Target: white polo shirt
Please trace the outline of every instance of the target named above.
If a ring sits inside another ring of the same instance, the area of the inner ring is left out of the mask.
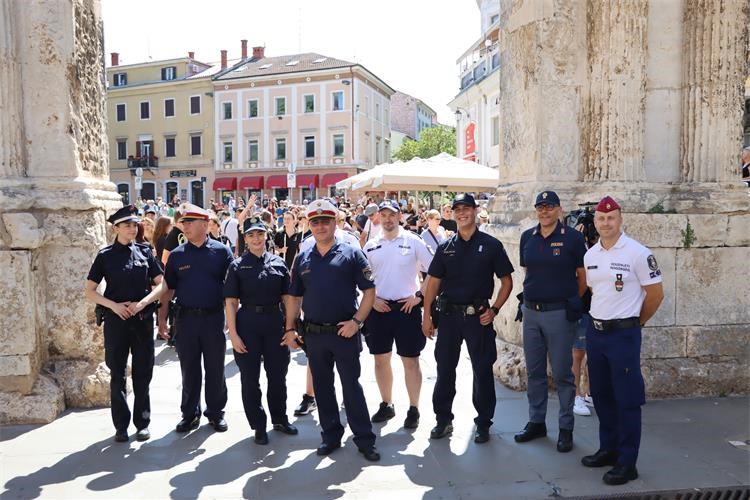
[[[334,234],[335,241],[339,243],[343,243],[359,248],[359,240],[354,236],[352,234],[337,227]],[[315,238],[311,235],[302,241],[300,245],[299,252],[301,252],[310,248],[315,244]]]
[[[622,233],[615,245],[608,250],[603,249],[600,242],[589,249],[584,256],[587,285],[592,289],[592,299],[590,313],[591,317],[600,320],[622,319],[639,316],[646,293],[641,287],[662,282],[662,276],[656,260],[650,250],[635,240]]]
[[[399,227],[398,235],[392,240],[388,240],[383,233],[367,242],[363,248],[365,254],[370,262],[376,287],[376,293],[379,298],[387,300],[397,300],[412,296],[419,290],[418,272],[427,272],[432,259],[433,254],[423,239],[417,235]]]

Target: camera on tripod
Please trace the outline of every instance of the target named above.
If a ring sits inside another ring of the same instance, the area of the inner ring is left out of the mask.
[[[584,236],[588,249],[598,241],[599,235],[594,224],[594,213],[597,202],[586,202],[578,205],[580,208],[572,211],[564,217],[564,221],[567,226],[576,229],[580,226],[580,230]]]

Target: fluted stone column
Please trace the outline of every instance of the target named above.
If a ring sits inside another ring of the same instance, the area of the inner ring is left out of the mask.
[[[0,4],[0,300],[4,308],[0,320],[0,423],[52,421],[65,406],[98,406],[109,404],[107,369],[102,366],[103,354],[101,330],[94,325],[93,308],[82,298],[85,274],[97,249],[106,243],[105,215],[122,203],[108,177],[102,34],[98,0],[77,0],[38,2],[7,0]]]

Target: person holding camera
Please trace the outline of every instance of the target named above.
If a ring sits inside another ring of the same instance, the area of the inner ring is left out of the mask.
[[[524,355],[527,369],[527,396],[529,404],[529,420],[523,431],[513,437],[518,444],[547,436],[546,417],[548,396],[547,361],[549,355],[560,404],[557,451],[562,453],[572,451],[573,441],[574,414],[573,410],[576,391],[572,369],[572,350],[577,323],[582,314],[581,296],[586,288],[583,260],[586,250],[583,235],[560,222],[561,212],[559,196],[553,191],[545,191],[537,195],[534,207],[539,223],[522,234],[520,241],[520,265],[526,269],[523,287],[522,322]]]
[[[114,441],[126,443],[129,439],[127,431],[132,416],[127,401],[126,381],[128,355],[132,353],[132,372],[134,399],[132,418],[137,431],[135,439],[142,441],[149,440],[150,408],[149,386],[152,377],[154,361],[153,309],[134,310],[131,306],[149,294],[153,284],[160,284],[163,276],[162,268],[156,260],[149,245],[135,243],[139,219],[135,205],[127,205],[116,212],[107,220],[113,225],[116,236],[114,243],[100,250],[90,268],[85,287],[85,296],[97,305],[97,309],[106,308],[103,313],[104,329],[105,363],[110,370],[111,415],[116,432]],[[102,279],[107,280],[103,296],[96,290]]]

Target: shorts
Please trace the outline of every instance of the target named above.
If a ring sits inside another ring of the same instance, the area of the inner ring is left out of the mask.
[[[385,313],[381,313],[373,309],[368,317],[366,328],[367,335],[365,339],[371,354],[375,355],[388,353],[392,351],[395,342],[398,355],[404,357],[418,357],[427,343],[421,329],[422,313],[422,308],[417,306],[408,314],[395,310]]]
[[[588,326],[588,324],[591,320],[589,313],[583,313],[582,317],[578,321],[573,345],[573,349],[580,350],[586,350],[586,333]]]

